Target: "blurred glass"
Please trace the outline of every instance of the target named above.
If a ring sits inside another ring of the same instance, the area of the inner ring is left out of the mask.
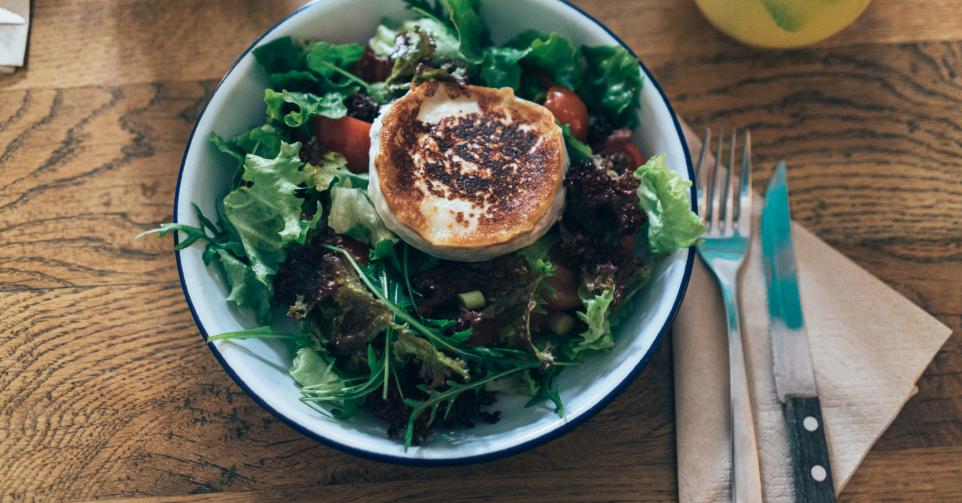
[[[744,43],[758,47],[779,48],[796,47],[815,43],[836,34],[854,21],[868,5],[871,0],[694,0],[702,12],[720,31]]]

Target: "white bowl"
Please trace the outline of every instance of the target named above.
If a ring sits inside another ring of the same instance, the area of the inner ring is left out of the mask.
[[[290,357],[280,344],[257,340],[208,344],[225,369],[254,400],[304,435],[353,453],[387,461],[429,465],[474,462],[512,454],[555,438],[590,417],[615,397],[641,371],[667,330],[682,300],[690,275],[695,250],[680,250],[659,263],[649,284],[638,295],[635,312],[617,329],[615,349],[589,357],[584,364],[566,369],[557,382],[567,412],[562,419],[546,406],[523,407],[525,397],[500,396],[496,408],[502,411],[501,422],[448,432],[437,430],[424,445],[405,449],[399,440],[386,438],[384,424],[362,414],[348,420],[334,420],[299,401],[299,390],[287,373]],[[207,139],[212,130],[226,137],[263,122],[263,91],[267,83],[249,48],[226,74],[194,125],[182,163],[175,198],[174,221],[198,225],[190,203],[197,203],[206,215],[215,215],[215,197],[225,194],[230,184],[230,160],[216,150]],[[312,2],[299,9],[262,35],[251,47],[288,35],[340,43],[366,41],[383,18],[400,19],[410,16],[401,0],[329,0]],[[482,0],[482,13],[496,42],[502,42],[527,29],[565,34],[577,45],[625,45],[603,25],[573,5],[553,0]],[[199,245],[176,253],[183,291],[196,323],[205,340],[210,335],[257,326],[251,313],[227,306],[226,291],[217,274],[204,266]],[[644,65],[638,65],[644,80],[635,141],[645,153],[666,153],[669,167],[689,180],[692,176],[691,163],[679,123],[664,93]]]

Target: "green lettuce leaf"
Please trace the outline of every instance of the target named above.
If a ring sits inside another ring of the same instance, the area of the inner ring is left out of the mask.
[[[582,340],[573,347],[573,351],[576,355],[586,350],[605,350],[614,346],[614,340],[608,316],[610,306],[613,300],[613,289],[606,289],[595,295],[589,294],[585,288],[580,288],[579,293],[585,309],[576,313],[577,317],[588,326],[579,336]]]
[[[520,90],[522,70],[518,62],[528,53],[527,49],[523,50],[510,47],[501,48],[489,47],[484,49],[483,58],[479,68],[479,77],[485,86],[497,88],[510,87],[516,91]]]
[[[267,75],[271,88],[292,91],[302,91],[323,94],[334,91],[349,94],[359,89],[359,83],[344,76],[343,72],[352,68],[363,55],[363,46],[356,44],[332,44],[324,42],[317,42],[308,46],[292,37],[282,37],[259,47],[254,50],[255,57]]]
[[[365,48],[359,44],[333,44],[325,42],[315,42],[309,49],[306,55],[306,64],[309,69],[319,75],[331,79],[339,74],[334,67],[349,70],[361,59]]]
[[[455,33],[447,26],[436,19],[427,17],[404,21],[396,29],[384,24],[378,26],[375,31],[375,35],[368,41],[368,45],[377,56],[385,58],[395,59],[393,54],[396,48],[396,38],[398,33],[409,32],[420,32],[428,36],[434,48],[434,55],[435,63],[445,59],[460,60],[465,60],[460,50],[460,43]]]
[[[619,46],[582,47],[587,65],[584,75],[585,77],[577,91],[580,97],[584,99],[590,111],[606,116],[615,127],[632,127],[636,125],[642,82],[638,61],[623,47]]]
[[[268,80],[271,88],[278,89],[294,89],[316,91],[321,89],[324,85],[321,79],[311,72],[303,70],[293,70],[291,71],[268,74]]]
[[[279,92],[271,89],[265,89],[264,99],[266,106],[266,112],[269,119],[275,121],[280,121],[290,127],[299,127],[315,116],[322,116],[334,119],[343,118],[347,113],[347,109],[344,103],[345,95],[333,92],[320,96],[310,93],[293,92],[283,91]],[[288,104],[293,105],[293,110],[288,111]]]
[[[442,0],[404,0],[404,2],[407,6],[407,8],[420,15],[433,20],[444,23],[447,19],[445,7],[442,3]]]
[[[578,66],[578,53],[568,38],[556,33],[550,33],[547,38],[540,38],[531,42],[531,51],[524,57],[524,62],[551,74],[555,83],[573,90],[577,89],[580,78],[580,72]]]
[[[551,76],[554,83],[573,90],[577,89],[580,82],[581,73],[578,64],[579,58],[578,51],[567,37],[554,32],[545,35],[533,30],[527,30],[507,43],[507,46],[526,51],[521,63],[527,68],[533,68],[544,72]]]
[[[346,259],[339,257],[333,261],[325,262],[325,278],[333,278],[336,289],[334,296],[338,311],[331,321],[331,344],[336,355],[347,355],[362,350],[377,335],[391,326],[393,315],[389,307],[374,296],[364,284],[358,274]]]
[[[459,48],[465,60],[474,63],[480,62],[483,56],[482,51],[482,46],[485,39],[487,30],[480,15],[480,0],[443,0],[443,3],[456,30],[460,44]]]
[[[397,236],[386,227],[378,215],[365,190],[356,188],[334,187],[331,191],[331,207],[328,219],[328,225],[334,232],[346,235],[373,246],[372,259],[382,258],[386,252],[388,254],[398,240]]]
[[[254,57],[267,74],[272,74],[296,71],[304,69],[306,61],[304,47],[292,37],[281,37],[258,47],[253,50]]]
[[[400,27],[396,29],[384,24],[376,26],[374,34],[368,41],[368,46],[376,56],[383,58],[390,58],[394,48],[396,36],[399,31],[403,31]]]
[[[418,337],[407,330],[400,330],[398,337],[393,344],[393,349],[395,357],[402,361],[412,360],[420,365],[420,377],[427,382],[429,388],[436,388],[443,384],[446,378],[456,373],[466,381],[470,379],[470,373],[466,364],[463,360],[452,358],[435,349],[431,342],[426,339]]]
[[[223,200],[223,216],[241,243],[257,280],[267,284],[285,258],[287,247],[293,243],[304,244],[309,233],[316,227],[322,212],[319,204],[312,220],[301,220],[303,199],[296,196],[301,186],[307,181],[307,176],[301,169],[303,164],[299,157],[300,143],[290,144],[282,143],[278,155],[272,159],[251,155],[246,156],[243,175],[244,184],[230,192]]]
[[[641,207],[648,214],[648,231],[647,235],[650,249],[655,254],[669,253],[677,249],[689,247],[696,244],[706,229],[700,218],[690,208],[690,191],[691,183],[669,169],[664,163],[665,155],[657,155],[652,157],[635,171],[634,175],[640,182],[637,191]]]
[[[431,61],[435,50],[429,37],[424,31],[418,30],[402,32],[402,38],[397,41],[392,56],[394,62],[391,73],[386,80],[386,85],[414,76],[418,66],[423,61]]]
[[[253,310],[259,323],[269,324],[271,307],[270,302],[272,295],[271,285],[255,275],[252,268],[223,249],[217,249],[214,256],[222,271],[225,283],[229,291],[227,301],[238,307],[248,307]]]
[[[306,346],[298,350],[296,355],[292,362],[289,373],[294,380],[301,386],[323,387],[335,390],[343,387],[343,381],[334,371],[334,366],[316,351]]]
[[[538,394],[540,387],[537,381],[531,375],[531,370],[526,370],[521,372],[509,375],[504,377],[487,383],[484,388],[488,392],[501,392],[529,396],[535,396]]]
[[[552,275],[554,271],[554,265],[549,256],[552,248],[560,240],[559,235],[555,232],[548,232],[537,241],[530,245],[515,252],[524,259],[532,272],[542,275],[546,277]]]
[[[328,190],[332,187],[353,187],[366,189],[368,184],[367,174],[356,174],[348,170],[346,159],[339,153],[331,151],[324,154],[319,165],[307,163],[303,169],[309,180],[309,185],[314,187],[317,191],[322,192]]]
[[[500,342],[505,346],[529,352],[536,357],[541,367],[549,367],[554,361],[554,355],[549,349],[540,347],[533,341],[531,330],[531,316],[539,306],[541,301],[541,289],[545,275],[533,272],[525,261],[517,261],[515,256],[501,259],[499,273],[512,275],[516,280],[506,285],[499,291],[492,291],[487,305],[479,312],[475,330],[493,331],[499,334]]]
[[[232,157],[237,161],[238,165],[242,165],[247,154],[253,154],[268,158],[276,156],[280,148],[280,144],[284,139],[284,133],[274,126],[268,123],[251,129],[239,134],[228,140],[221,137],[212,131],[209,138],[218,150]]]
[[[577,139],[572,135],[570,127],[568,124],[562,124],[556,121],[556,122],[562,130],[567,152],[572,163],[591,158],[593,154],[591,148],[586,144]]]

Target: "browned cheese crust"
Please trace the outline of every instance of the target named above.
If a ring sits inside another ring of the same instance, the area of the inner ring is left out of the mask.
[[[476,248],[504,243],[531,232],[546,215],[563,183],[564,171],[564,143],[551,114],[541,107],[529,102],[515,99],[512,90],[429,82],[417,86],[395,103],[382,119],[382,128],[379,135],[380,148],[374,160],[383,197],[395,218],[430,244],[446,248]],[[421,204],[426,196],[425,191],[435,197],[471,201],[470,210],[455,214],[455,222],[464,228],[445,233],[431,232]],[[419,121],[418,116],[422,103],[437,93],[445,93],[450,99],[467,98],[476,100],[480,112],[446,117],[435,124]],[[474,218],[477,222],[473,230],[466,232]]]

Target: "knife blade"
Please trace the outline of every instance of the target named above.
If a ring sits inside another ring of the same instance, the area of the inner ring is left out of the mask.
[[[798,285],[798,272],[791,235],[791,222],[786,165],[784,160],[777,165],[768,187],[760,218],[762,255],[767,282],[768,304],[770,318],[769,331],[772,342],[772,354],[777,398],[782,402],[792,452],[794,486],[797,501],[826,502],[835,501],[835,491],[831,473],[823,420],[817,390],[810,348],[803,315]]]
[[[25,24],[26,20],[21,16],[7,9],[0,7],[0,25],[18,25]]]

